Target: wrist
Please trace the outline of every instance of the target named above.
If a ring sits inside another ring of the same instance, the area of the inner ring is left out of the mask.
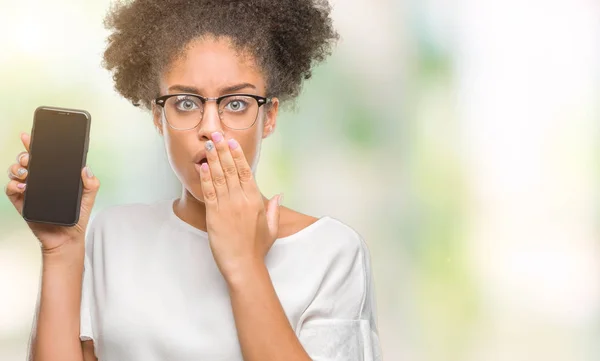
[[[44,249],[42,246],[42,260],[43,264],[52,265],[66,265],[76,263],[83,262],[85,254],[85,247],[84,242],[67,242],[60,246],[50,249]]]
[[[268,271],[264,261],[257,259],[245,259],[229,265],[225,271],[224,269],[223,275],[227,283],[231,287],[236,287],[240,285],[246,284],[257,277],[262,273],[266,272],[268,275]]]

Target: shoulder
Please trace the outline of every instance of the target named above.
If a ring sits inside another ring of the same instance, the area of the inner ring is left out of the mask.
[[[141,230],[146,229],[150,229],[161,224],[168,216],[166,209],[168,200],[163,200],[148,204],[142,203],[134,203],[108,206],[98,211],[92,218],[89,224],[88,234],[92,233],[116,231],[122,231],[128,229],[136,229]]]
[[[303,252],[310,257],[312,265],[321,264],[338,268],[352,268],[362,273],[358,265],[368,266],[370,254],[368,247],[363,237],[351,226],[339,219],[328,215],[318,218],[291,211],[287,218],[280,226],[287,230],[281,233],[284,237],[276,241],[283,244],[288,243],[293,243],[299,247],[298,252]]]
[[[331,255],[335,257],[334,261],[340,269],[349,271],[352,270],[353,277],[367,278],[370,271],[370,253],[366,242],[362,235],[348,224],[336,218],[329,216],[325,216],[320,220],[324,222],[323,227],[323,236],[320,247],[325,250],[329,251]]]
[[[313,225],[319,225],[296,242],[299,246],[294,251],[294,257],[300,257],[303,277],[310,279],[316,285],[314,294],[310,305],[303,315],[303,319],[309,320],[324,314],[332,315],[336,318],[355,320],[369,316],[365,315],[370,312],[371,272],[370,252],[364,239],[359,232],[346,223],[332,216],[323,216]]]
[[[365,241],[361,234],[348,224],[341,220],[332,216],[326,215],[319,218],[309,216],[301,217],[297,223],[303,230],[307,230],[306,235],[318,242],[320,247],[343,252],[349,255],[356,254],[368,251]]]

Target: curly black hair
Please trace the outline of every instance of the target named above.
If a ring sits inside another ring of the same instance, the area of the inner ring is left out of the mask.
[[[142,105],[147,109],[151,109],[151,100],[159,96],[159,76],[166,66],[183,53],[187,45],[194,39],[207,35],[229,37],[236,48],[253,56],[266,78],[268,97],[276,96],[283,102],[295,98],[300,92],[303,80],[311,77],[312,67],[321,62],[331,53],[332,47],[339,38],[338,33],[334,30],[330,16],[331,8],[326,0],[132,0],[115,2],[105,18],[104,25],[111,33],[108,38],[102,66],[112,72],[116,90],[135,105]]]

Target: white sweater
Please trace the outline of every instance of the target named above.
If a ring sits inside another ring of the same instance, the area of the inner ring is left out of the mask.
[[[176,360],[243,361],[226,283],[216,265],[209,246],[207,233],[195,228],[178,218],[172,210],[173,199],[148,205],[138,204],[111,207],[99,213],[92,222],[87,236],[82,298],[80,339],[94,341],[95,352],[100,361],[159,361]],[[308,227],[290,236],[277,239],[264,259],[276,292],[292,327],[305,349],[314,361],[381,361],[369,251],[362,237],[347,225],[329,216],[324,216]]]

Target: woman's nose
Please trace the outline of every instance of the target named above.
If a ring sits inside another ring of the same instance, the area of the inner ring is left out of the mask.
[[[219,114],[217,105],[212,102],[208,102],[204,105],[204,109],[202,121],[200,123],[199,134],[200,138],[211,139],[211,134],[215,132],[219,132],[223,133],[222,124]]]

